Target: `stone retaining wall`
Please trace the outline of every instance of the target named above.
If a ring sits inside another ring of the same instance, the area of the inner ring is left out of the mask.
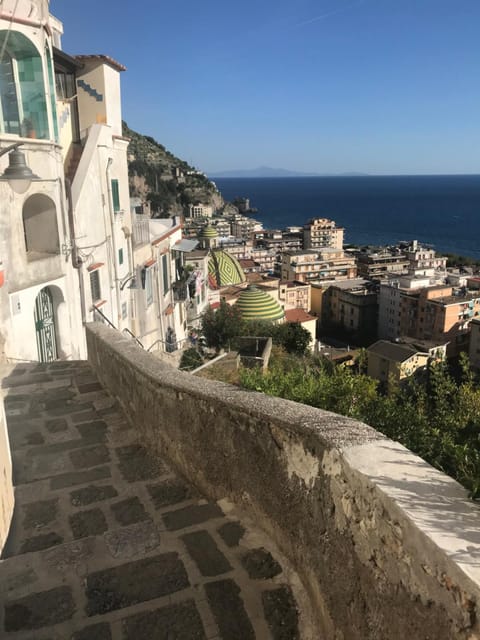
[[[268,532],[296,568],[309,594],[317,617],[318,637],[324,640],[472,640],[480,638],[477,616],[480,597],[480,512],[455,481],[440,473],[401,446],[389,440],[365,424],[307,406],[251,392],[172,369],[108,327],[95,324],[87,326],[88,357],[102,383],[117,397],[145,444],[167,456],[185,476],[215,500],[226,497],[248,509],[258,524]]]

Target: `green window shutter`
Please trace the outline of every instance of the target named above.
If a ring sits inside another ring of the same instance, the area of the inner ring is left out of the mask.
[[[112,179],[111,182],[112,195],[113,207],[115,213],[119,212],[120,210],[119,186],[117,179]]]
[[[169,290],[170,286],[168,268],[168,262],[167,255],[163,255],[162,258],[162,265],[163,287],[163,294],[165,295]]]

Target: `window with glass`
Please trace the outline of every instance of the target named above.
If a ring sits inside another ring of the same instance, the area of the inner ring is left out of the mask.
[[[49,139],[50,135],[48,123],[47,107],[42,58],[32,42],[21,33],[14,31],[0,30],[0,133],[8,133],[30,138]]]
[[[120,211],[120,203],[119,188],[119,184],[118,179],[112,179],[111,182],[112,195],[113,207],[114,212],[117,213]]]
[[[92,302],[96,302],[101,300],[101,296],[100,279],[99,271],[98,269],[89,273],[90,278],[90,286],[91,290]]]

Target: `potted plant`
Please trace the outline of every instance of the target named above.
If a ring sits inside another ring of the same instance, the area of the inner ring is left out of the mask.
[[[22,124],[22,133],[23,137],[27,137],[33,139],[37,137],[33,122],[30,118],[24,118]]]

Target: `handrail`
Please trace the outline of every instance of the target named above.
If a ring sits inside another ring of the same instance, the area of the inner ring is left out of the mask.
[[[118,329],[109,319],[97,306],[93,305],[92,306],[93,311],[98,313],[105,321],[109,326],[118,331]],[[124,328],[122,333],[126,333],[129,334],[142,349],[145,349],[144,345],[139,340],[128,328]]]
[[[117,328],[109,319],[96,305],[92,305],[92,309],[96,312],[106,321],[108,325],[117,330],[119,330]]]
[[[131,336],[138,345],[143,349],[145,349],[144,345],[142,343],[128,328],[124,328],[122,333],[126,333]]]
[[[147,350],[146,348],[147,352],[150,352],[153,348],[153,347],[160,343],[164,344],[165,345],[170,345],[174,344],[174,343],[166,341],[161,339],[157,339]],[[186,342],[190,339],[188,338],[182,338],[184,339],[175,340],[175,344],[179,344]]]

